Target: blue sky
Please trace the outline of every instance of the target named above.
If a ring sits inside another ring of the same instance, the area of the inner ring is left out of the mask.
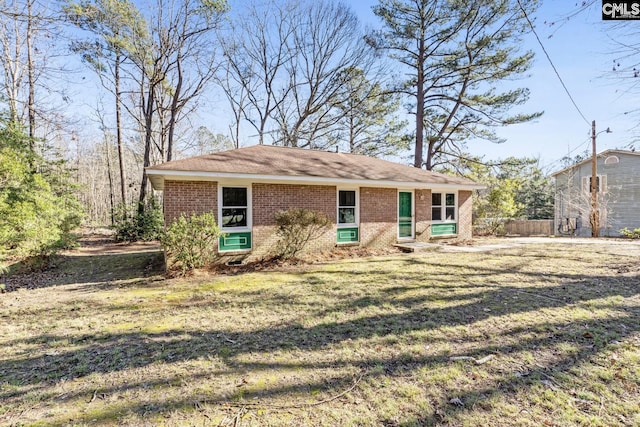
[[[531,98],[525,107],[525,111],[544,111],[544,115],[533,122],[501,129],[498,134],[507,140],[504,144],[497,144],[481,141],[473,141],[468,144],[468,151],[476,155],[484,156],[485,160],[495,160],[511,156],[522,157],[538,157],[549,173],[561,168],[559,160],[569,152],[574,155],[590,148],[590,121],[596,119],[598,131],[610,128],[614,133],[600,134],[598,138],[598,150],[627,147],[634,140],[633,123],[639,116],[623,114],[628,111],[638,109],[634,95],[625,91],[626,85],[605,77],[611,70],[614,57],[610,52],[614,46],[604,30],[612,25],[612,21],[602,21],[598,0],[591,8],[567,21],[562,19],[577,8],[578,0],[564,1],[546,0],[533,15],[537,32],[560,74],[589,123],[580,116],[571,103],[533,34],[526,34],[523,48],[533,50],[536,56],[529,76],[518,81],[518,86],[530,88]],[[228,129],[226,121],[220,119],[227,116],[228,105],[222,94],[215,94],[209,99],[210,113],[199,118],[215,132],[227,133]],[[350,2],[366,27],[378,27],[380,22],[370,9],[378,0],[360,0]],[[81,74],[93,78],[92,73],[84,68]],[[565,22],[551,27],[548,22]],[[637,24],[640,31],[640,22],[632,21],[630,25]],[[96,105],[86,105],[91,111]]]
[[[536,30],[546,49],[577,104],[587,119],[587,124],[574,108],[533,34],[526,35],[524,48],[533,50],[536,55],[534,64],[530,72],[531,76],[517,82],[520,87],[528,87],[532,94],[526,107],[527,111],[545,111],[544,115],[535,121],[525,124],[511,126],[500,130],[499,134],[508,140],[503,145],[480,141],[469,143],[468,148],[471,153],[484,156],[487,161],[512,156],[520,157],[529,156],[540,158],[541,164],[552,170],[560,168],[559,160],[571,150],[574,155],[590,147],[591,120],[595,120],[598,132],[609,127],[614,133],[598,135],[598,150],[623,147],[632,142],[633,137],[631,117],[623,113],[637,108],[633,95],[625,94],[625,87],[605,76],[612,70],[612,43],[604,30],[613,23],[601,21],[599,3],[571,19],[562,19],[576,9],[576,1],[557,1],[547,0],[533,15]],[[377,26],[379,22],[370,9],[377,1],[358,2],[357,11],[366,25]],[[556,25],[548,24],[556,21]]]

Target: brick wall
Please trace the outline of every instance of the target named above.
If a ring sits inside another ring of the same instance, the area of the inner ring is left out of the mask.
[[[415,191],[416,204],[415,207],[415,216],[416,226],[415,233],[417,241],[425,242],[431,239],[431,217],[432,213],[431,204],[431,190],[425,189],[419,189]]]
[[[458,191],[458,239],[463,240],[468,240],[472,238],[472,191]]]
[[[203,181],[172,181],[166,180],[165,185],[163,199],[165,224],[168,225],[182,213],[186,214],[212,212],[217,217],[217,182]]]
[[[255,183],[252,187],[252,223],[253,251],[245,259],[250,260],[259,259],[268,255],[273,249],[276,241],[274,216],[276,212],[293,208],[305,208],[324,212],[335,225],[336,222],[337,190],[335,186],[316,186]],[[360,245],[370,247],[384,247],[397,242],[397,188],[383,188],[363,187],[359,189],[360,201]],[[217,182],[201,181],[174,181],[166,180],[164,192],[164,211],[165,223],[169,224],[182,213],[195,213],[212,212],[217,216]],[[430,229],[431,215],[431,191],[426,189],[415,190],[416,241],[428,241],[431,237]],[[472,191],[459,191],[458,196],[458,239],[472,239]],[[328,250],[336,246],[336,225],[319,239],[310,243],[307,251]]]
[[[331,221],[335,223],[337,212],[336,203],[337,191],[335,186],[317,186],[277,184],[264,184],[254,183],[252,187],[253,219],[253,225],[275,225],[274,217],[277,212],[293,208],[302,208],[321,211],[325,213]]]
[[[302,208],[324,212],[332,222],[336,224],[337,208],[337,190],[335,186],[317,186],[255,183],[252,187],[253,233],[254,248],[250,259],[260,259],[272,252],[277,241],[275,222],[275,216],[277,212],[293,208]],[[335,246],[336,236],[336,227],[334,226],[320,238],[310,242],[306,250],[308,252],[331,249]]]
[[[384,247],[393,244],[397,241],[397,190],[393,188],[380,188],[362,187],[360,190],[360,240],[362,246],[373,247]]]

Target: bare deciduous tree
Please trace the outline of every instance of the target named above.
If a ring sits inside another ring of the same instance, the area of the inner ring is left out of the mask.
[[[350,94],[345,94],[346,80],[350,75],[345,70],[358,68],[366,75],[372,74],[376,60],[373,49],[366,43],[357,17],[347,5],[338,1],[323,0],[315,2],[271,2],[263,6],[252,6],[249,13],[232,23],[233,30],[222,34],[225,57],[224,69],[219,78],[231,104],[238,129],[240,119],[246,121],[257,133],[259,144],[264,143],[267,136],[276,144],[299,147],[326,148],[331,144],[341,117],[336,107]]]
[[[61,125],[61,115],[56,113],[54,101],[46,98],[48,94],[60,94],[63,90],[60,78],[55,84],[51,81],[57,78],[63,70],[51,60],[55,53],[55,46],[52,40],[59,37],[59,21],[52,10],[47,5],[35,0],[10,0],[0,2],[0,68],[2,72],[0,78],[8,106],[9,120],[14,123],[19,123],[27,129],[29,149],[34,152],[37,138],[44,136],[50,123],[58,131]]]
[[[143,168],[151,165],[151,155],[154,132],[158,135],[154,144],[160,154],[161,160],[172,160],[176,125],[184,111],[186,105],[194,103],[212,80],[216,70],[215,63],[215,56],[212,49],[213,41],[208,36],[213,36],[221,17],[227,11],[227,3],[222,0],[199,0],[169,1],[159,0],[154,10],[156,14],[149,20],[151,37],[139,45],[133,58],[140,71],[140,108],[142,121],[144,128],[144,145]],[[139,193],[139,211],[143,209],[147,191],[147,183],[146,170],[144,168]],[[153,127],[159,123],[159,130]]]
[[[334,106],[341,102],[339,95],[344,93],[345,78],[350,76],[342,71],[358,68],[369,74],[375,62],[374,52],[367,44],[360,29],[359,20],[353,11],[344,3],[328,1],[319,1],[305,5],[300,14],[300,20],[294,35],[294,47],[296,54],[295,59],[286,65],[291,88],[291,96],[278,106],[276,119],[279,126],[281,144],[300,147],[325,148],[320,145],[330,134],[340,116],[332,113]]]
[[[127,57],[132,51],[132,40],[147,38],[145,21],[134,4],[126,0],[94,0],[96,1],[69,2],[64,6],[63,11],[67,19],[78,27],[87,31],[94,37],[90,39],[77,39],[73,41],[71,47],[74,52],[81,55],[83,61],[89,65],[97,74],[103,87],[113,94],[115,99],[114,107],[116,124],[116,136],[120,183],[120,193],[123,212],[126,216],[127,187],[126,182],[126,170],[124,160],[124,144],[122,110],[123,102],[122,95],[122,68],[127,66]],[[101,125],[105,133],[104,118],[101,114]]]
[[[291,91],[290,79],[285,68],[295,57],[294,40],[295,29],[298,24],[298,4],[293,2],[283,2],[270,1],[260,8],[254,4],[248,6],[248,11],[231,23],[231,28],[221,34],[220,38],[225,60],[219,80],[234,112],[236,143],[238,145],[240,121],[245,119],[257,133],[259,144],[264,144],[266,135],[274,131],[269,126],[279,105],[283,103]]]

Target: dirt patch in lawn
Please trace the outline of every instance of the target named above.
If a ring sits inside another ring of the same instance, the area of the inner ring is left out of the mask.
[[[70,251],[63,252],[63,255],[67,255],[88,256],[96,254],[102,255],[113,254],[121,254],[145,252],[157,252],[162,250],[162,247],[158,241],[148,242],[116,242],[114,238],[114,231],[106,228],[87,228],[79,231],[78,248]]]
[[[163,274],[164,270],[164,258],[160,242],[143,242],[127,243],[115,242],[113,233],[110,229],[98,228],[85,228],[79,232],[78,247],[72,250],[68,250],[52,256],[48,259],[45,267],[31,271],[31,264],[29,260],[17,262],[9,266],[6,274],[0,277],[0,283],[5,283],[5,291],[11,292],[23,288],[28,289],[43,288],[74,283],[100,283],[133,279],[147,278]]]

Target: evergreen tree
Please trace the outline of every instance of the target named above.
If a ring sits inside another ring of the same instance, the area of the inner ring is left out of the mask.
[[[341,79],[344,80],[343,88],[338,95],[339,100],[334,108],[339,119],[335,126],[337,130],[331,136],[329,145],[338,147],[341,151],[375,157],[396,154],[400,149],[409,149],[409,141],[404,132],[407,123],[393,114],[399,109],[400,103],[399,95],[385,91],[380,83],[367,79],[363,70],[355,68],[351,68],[341,72]]]
[[[371,44],[389,52],[390,57],[399,63],[402,73],[410,76],[395,89],[409,98],[416,118],[415,135],[414,166],[430,169],[449,160],[451,156],[461,154],[468,140],[479,137],[495,142],[503,142],[495,133],[495,127],[530,121],[541,113],[526,114],[514,113],[515,108],[525,102],[529,95],[528,89],[520,88],[500,92],[495,89],[496,83],[517,78],[530,68],[533,57],[533,52],[520,53],[521,37],[526,31],[526,22],[520,8],[520,2],[530,11],[535,8],[536,0],[473,0],[469,1],[415,0],[380,0],[373,12],[383,20],[384,30],[369,38]]]
[[[60,248],[68,246],[71,241],[70,231],[79,225],[82,214],[80,205],[74,195],[68,169],[63,161],[48,161],[32,152],[24,142],[29,138],[14,122],[0,126],[0,258],[9,250],[16,255],[47,255]]]

